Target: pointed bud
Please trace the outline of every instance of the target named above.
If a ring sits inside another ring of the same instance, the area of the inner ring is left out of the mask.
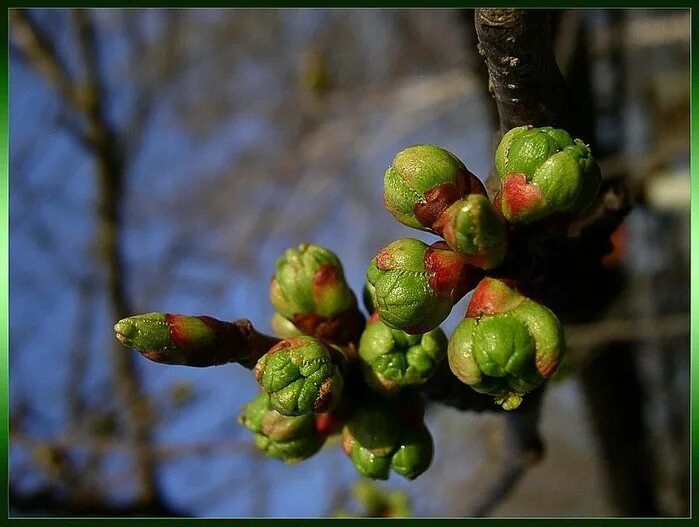
[[[150,313],[126,318],[116,323],[114,329],[117,338],[121,343],[138,351],[147,358],[158,363],[201,367],[224,364],[230,362],[238,362],[249,368],[255,363],[258,357],[278,341],[257,333],[248,320],[239,320],[234,323],[224,322],[208,316],[191,316],[176,314]]]
[[[283,415],[292,416],[315,412],[324,412],[330,410],[338,401],[342,388],[342,378],[329,348],[318,339],[306,335],[285,340],[275,346],[259,360],[255,368],[255,377],[270,397],[271,406]]]
[[[547,308],[522,295],[504,282],[493,278],[484,278],[476,289],[465,319],[458,325],[449,342],[448,357],[450,367],[455,376],[479,392],[495,396],[497,404],[508,410],[518,407],[523,396],[537,387],[556,370],[565,346],[562,328],[556,316]]]
[[[396,155],[391,166],[387,169],[384,179],[384,202],[387,209],[399,222],[416,229],[434,231],[434,225],[444,210],[461,198],[473,193],[485,194],[485,188],[478,178],[472,174],[456,156],[444,149],[431,145],[416,145],[403,150]]]
[[[442,330],[438,328],[422,335],[411,335],[399,330],[391,329],[378,319],[370,319],[360,341],[359,348],[359,355],[363,363],[364,376],[373,387],[386,392],[392,392],[406,386],[417,386],[423,384],[436,370],[440,363],[446,355],[447,339]]]
[[[598,193],[601,179],[599,168],[591,154],[590,149],[579,139],[573,140],[566,131],[549,127],[534,128],[528,125],[510,130],[505,134],[496,151],[495,164],[502,182],[502,189],[497,201],[504,216],[511,222],[529,223],[557,213],[580,213],[591,204]]]
[[[481,274],[480,270],[466,264],[463,256],[450,250],[444,242],[438,242],[429,246],[417,239],[406,238],[393,242],[379,252],[372,261],[367,271],[367,281],[374,290],[377,311],[383,322],[391,328],[400,329],[411,334],[423,333],[436,328],[448,315],[453,305],[475,286]]]

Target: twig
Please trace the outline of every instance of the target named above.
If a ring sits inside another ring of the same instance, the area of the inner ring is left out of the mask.
[[[73,82],[64,63],[55,51],[55,46],[53,46],[49,39],[28,13],[25,9],[10,9],[9,13],[10,31],[13,43],[21,53],[35,68],[56,90],[68,103],[78,109],[82,108],[82,101],[76,86]]]
[[[539,10],[498,9],[476,9],[475,22],[479,43],[479,51],[484,56],[489,75],[489,88],[494,97],[500,119],[501,133],[522,125],[550,125],[568,128],[565,83],[556,63],[553,51],[553,39],[550,12]],[[543,388],[529,395],[521,408],[505,413],[503,429],[504,436],[503,455],[501,462],[483,498],[474,508],[474,514],[479,516],[489,514],[493,509],[518,483],[526,468],[541,457],[543,446],[538,427]]]
[[[665,339],[689,335],[690,328],[690,318],[689,313],[667,315],[627,320],[605,320],[598,323],[569,325],[565,327],[566,342],[571,351],[570,357],[577,366],[583,367],[597,355],[601,346],[614,342],[629,342],[656,339]]]
[[[78,41],[78,46],[84,65],[86,78],[83,90],[85,94],[82,110],[88,123],[87,134],[90,142],[95,145],[93,152],[99,189],[98,215],[100,248],[107,270],[107,293],[116,319],[122,319],[131,311],[125,289],[124,268],[121,241],[122,222],[121,211],[123,192],[124,166],[123,152],[119,149],[115,131],[107,120],[104,111],[104,90],[98,68],[96,52],[98,45],[91,19],[86,10],[75,10],[73,15]],[[157,470],[150,457],[146,453],[147,446],[151,441],[148,410],[141,389],[140,379],[132,354],[126,354],[114,344],[110,349],[113,366],[114,386],[123,407],[128,413],[133,435],[136,471],[140,482],[142,499],[146,503],[160,501],[160,494],[157,481]]]
[[[80,55],[85,75],[84,83],[80,86],[71,78],[47,37],[26,12],[21,10],[11,10],[11,17],[14,42],[25,57],[46,79],[67,102],[79,112],[85,122],[82,138],[90,148],[94,160],[98,187],[98,215],[100,251],[106,267],[107,293],[115,318],[124,318],[130,311],[125,290],[124,270],[121,243],[121,207],[123,191],[124,159],[118,144],[116,132],[106,118],[104,107],[104,89],[99,72],[96,52],[98,44],[90,16],[83,10],[72,11]],[[159,504],[161,500],[157,482],[157,471],[146,451],[151,441],[149,416],[140,385],[140,379],[131,354],[125,353],[114,345],[111,350],[115,392],[128,415],[132,428],[136,470],[141,487],[141,499],[143,503]]]
[[[543,454],[543,445],[538,428],[543,388],[535,392],[528,395],[521,407],[505,414],[502,431],[503,435],[502,455],[497,472],[491,480],[482,497],[476,504],[472,511],[472,516],[487,516],[510,492],[517,485],[527,468],[539,461]]]

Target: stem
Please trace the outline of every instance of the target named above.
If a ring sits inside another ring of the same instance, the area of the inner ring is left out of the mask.
[[[485,58],[489,74],[489,87],[497,106],[502,133],[512,128],[528,124],[536,126],[548,125],[567,128],[565,84],[554,57],[551,17],[550,12],[542,10],[500,9],[475,9],[475,20],[480,52]]]

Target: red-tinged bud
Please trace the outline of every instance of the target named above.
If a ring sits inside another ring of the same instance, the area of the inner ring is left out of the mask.
[[[241,320],[231,323],[218,320],[208,316],[194,316],[160,313],[151,313],[129,317],[117,322],[114,327],[117,339],[123,344],[138,351],[146,358],[159,363],[203,367],[235,362],[251,367],[262,354],[279,340],[259,334],[255,331],[249,321]]]
[[[476,176],[472,174],[455,155],[442,148],[431,145],[416,145],[403,150],[396,155],[391,166],[387,169],[384,179],[384,203],[387,209],[399,222],[416,229],[436,232],[434,225],[444,210],[457,200],[467,195],[475,193],[486,194],[484,186]]]
[[[562,327],[556,316],[546,307],[526,297],[502,281],[486,277],[476,289],[466,317],[457,327],[449,342],[448,353],[449,366],[457,378],[477,391],[495,396],[496,402],[506,410],[511,410],[520,405],[523,395],[532,391],[556,371],[565,347]]]
[[[427,248],[425,255],[425,266],[429,273],[429,286],[440,296],[450,299],[453,303],[457,302],[477,284],[483,274],[477,269],[467,264],[464,256],[451,250],[445,242],[435,242]]]
[[[454,304],[474,287],[481,275],[481,271],[466,264],[463,256],[451,251],[443,241],[430,246],[419,240],[407,238],[393,242],[379,252],[370,265],[367,271],[367,281],[373,288],[377,311],[382,321],[391,328],[402,330],[410,334],[425,333],[435,328],[446,318]]]
[[[322,436],[329,436],[340,432],[343,426],[343,421],[338,416],[331,412],[327,412],[325,413],[315,414],[315,429],[318,434]]]
[[[475,318],[485,315],[493,315],[505,312],[515,308],[525,298],[517,292],[513,284],[510,280],[485,277],[478,285],[474,291],[466,313],[466,317]]]

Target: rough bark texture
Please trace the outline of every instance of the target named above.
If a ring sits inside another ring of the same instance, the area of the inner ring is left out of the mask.
[[[495,99],[500,120],[500,127],[503,132],[522,124],[551,125],[568,128],[566,108],[565,83],[554,58],[551,13],[543,10],[501,9],[475,9],[475,21],[479,44],[479,52],[484,56],[489,73],[489,89]]]

